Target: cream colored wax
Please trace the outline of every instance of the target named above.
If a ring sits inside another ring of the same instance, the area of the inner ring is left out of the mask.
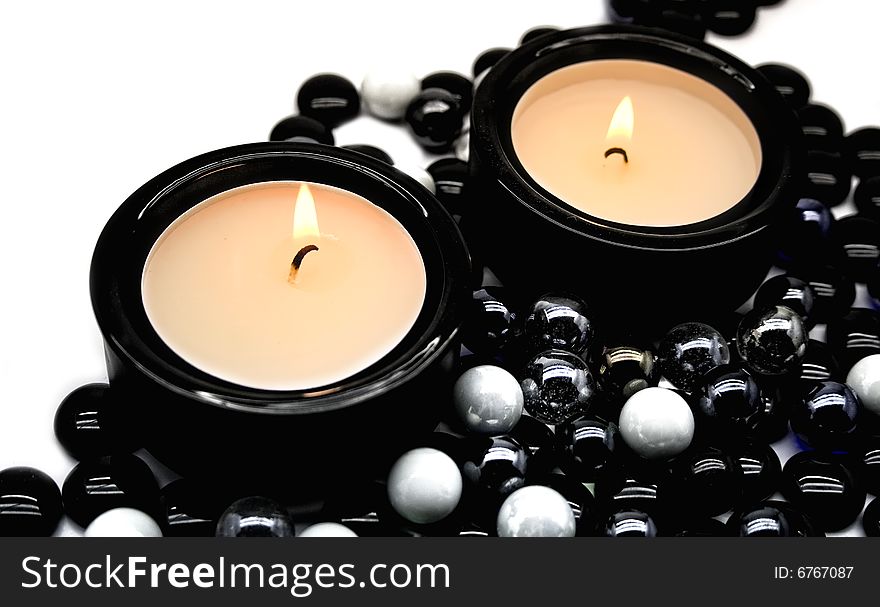
[[[737,204],[755,184],[761,165],[760,143],[753,125],[736,103],[716,87],[681,70],[650,62],[631,60],[597,60],[567,66],[545,76],[528,89],[515,109],[512,125],[512,139],[516,156],[538,184],[566,203],[586,213],[603,219],[638,226],[673,226],[694,223],[717,216]],[[631,135],[609,127],[616,110],[628,96],[631,107]],[[618,153],[605,158],[604,152],[614,146],[627,150],[628,162]]]
[[[413,326],[425,299],[426,278],[423,260],[411,236],[397,220],[381,208],[348,191],[310,183],[303,198],[298,182],[272,182],[234,189],[204,201],[174,222],[154,245],[146,263],[143,278],[143,301],[149,320],[165,343],[186,361],[213,376],[248,387],[277,390],[311,389],[329,385],[358,373],[390,352]],[[291,281],[291,262],[298,251],[309,243],[319,247],[306,255]]]

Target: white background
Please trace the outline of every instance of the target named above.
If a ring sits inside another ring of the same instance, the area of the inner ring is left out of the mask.
[[[602,0],[446,0],[436,3],[383,0],[281,1],[155,1],[141,3],[56,0],[7,3],[0,24],[0,210],[0,324],[0,468],[25,464],[43,469],[61,484],[74,463],[57,445],[51,428],[55,409],[67,393],[83,383],[105,379],[101,340],[89,305],[88,276],[92,248],[104,224],[119,204],[141,184],[173,164],[211,149],[264,139],[275,122],[293,112],[297,85],[314,73],[333,70],[358,82],[372,65],[402,65],[421,75],[444,68],[469,73],[473,59],[486,47],[515,45],[524,30],[543,24],[571,27],[605,22]],[[789,0],[776,7],[760,10],[757,25],[739,40],[709,35],[712,42],[754,64],[772,61],[792,63],[810,76],[816,100],[832,105],[843,115],[848,130],[880,122],[880,81],[877,77],[876,32],[880,9],[876,3],[852,0]],[[426,164],[428,160],[403,130],[362,118],[336,131],[338,143],[373,143],[387,149],[399,164]],[[72,535],[80,531],[66,521],[59,533]]]

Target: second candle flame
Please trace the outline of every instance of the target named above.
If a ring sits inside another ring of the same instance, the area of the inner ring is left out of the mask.
[[[295,204],[293,220],[293,238],[297,241],[301,241],[319,238],[320,234],[314,199],[307,184],[303,183],[300,187]]]

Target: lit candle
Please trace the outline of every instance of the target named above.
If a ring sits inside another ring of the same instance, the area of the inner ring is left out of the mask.
[[[327,386],[361,372],[390,352],[413,326],[425,300],[427,271],[418,248],[407,230],[390,213],[351,192],[316,183],[270,182],[233,189],[201,202],[171,224],[153,246],[146,263],[142,280],[143,304],[149,320],[162,340],[185,361],[216,377],[250,388],[274,390],[305,390]]]
[[[755,127],[737,103],[714,85],[684,71],[658,63],[625,59],[587,61],[561,68],[541,78],[525,92],[514,111],[511,133],[515,154],[529,175],[541,186],[567,204],[596,218],[637,226],[675,226],[695,223],[720,215],[740,202],[754,186],[762,164],[761,147]]]

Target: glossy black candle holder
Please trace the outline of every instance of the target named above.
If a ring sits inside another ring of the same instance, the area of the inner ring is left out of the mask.
[[[326,481],[334,481],[377,460],[400,441],[435,428],[457,362],[461,315],[470,294],[470,257],[453,219],[427,190],[391,166],[356,152],[315,144],[278,142],[250,144],[216,151],[185,161],[154,178],[131,195],[111,217],[97,243],[91,267],[91,300],[104,341],[109,378],[127,427],[159,461],[182,475],[198,474],[201,479],[221,478],[225,486],[286,487],[300,492]],[[272,391],[244,387],[213,377],[183,360],[162,341],[146,317],[140,284],[147,256],[159,236],[181,214],[210,197],[236,187],[268,181],[309,181],[335,186],[360,195],[393,215],[409,231],[425,262],[427,289],[424,304],[412,328],[396,348],[375,364],[338,384],[302,391]]]
[[[743,304],[763,280],[772,263],[778,220],[797,203],[804,183],[802,134],[795,116],[772,85],[763,76],[738,59],[705,43],[659,30],[629,26],[601,26],[551,33],[540,37],[508,54],[489,72],[476,91],[471,120],[470,166],[477,205],[463,229],[476,254],[506,285],[528,298],[548,289],[573,291],[598,307],[608,325],[640,326],[649,333],[661,333],[676,321],[725,314]],[[755,184],[745,197],[726,212],[702,222],[673,227],[632,226],[601,219],[571,207],[541,187],[524,168],[514,151],[511,134],[512,115],[523,94],[543,76],[568,65],[599,59],[644,60],[680,69],[713,84],[736,102],[752,122],[760,140],[762,164]]]

